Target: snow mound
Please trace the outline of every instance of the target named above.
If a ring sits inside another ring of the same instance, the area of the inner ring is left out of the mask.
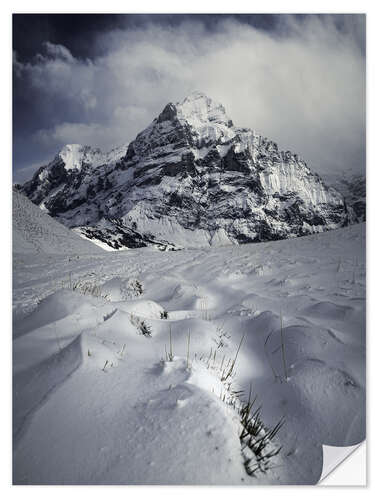
[[[60,320],[79,311],[83,315],[99,302],[94,298],[89,296],[85,296],[67,289],[61,289],[42,300],[35,310],[28,316],[20,322],[17,322],[14,327],[14,337],[18,337],[31,331]]]
[[[329,365],[321,360],[312,358],[296,364],[291,371],[291,385],[304,393],[303,403],[311,415],[313,421],[309,424],[317,427],[321,433],[323,443],[329,445],[336,445],[339,440],[342,446],[350,446],[362,441],[365,437],[365,392],[362,386],[346,371]],[[332,402],[335,402],[335,417],[332,419]],[[324,391],[321,390],[321,382],[324,378]]]
[[[348,306],[344,306],[330,302],[326,301],[322,301],[310,306],[303,311],[307,316],[311,316],[320,318],[324,318],[334,320],[342,320],[353,312],[354,308]]]
[[[102,284],[101,289],[102,293],[111,301],[121,301],[133,299],[139,296],[143,291],[141,283],[137,279],[133,278],[129,278],[125,279],[121,277],[114,277]]]
[[[42,362],[35,366],[17,374],[14,378],[14,382],[13,395],[14,399],[13,404],[14,411],[13,418],[13,433],[16,445],[18,443],[20,436],[21,429],[25,430],[25,426],[39,406],[44,403],[47,397],[54,391],[73,373],[77,370],[82,363],[83,355],[82,357],[81,336],[78,336],[68,345]]]
[[[161,319],[161,316],[164,312],[164,308],[152,300],[137,299],[132,301],[122,302],[117,305],[122,311],[139,316],[144,318],[155,319]]]

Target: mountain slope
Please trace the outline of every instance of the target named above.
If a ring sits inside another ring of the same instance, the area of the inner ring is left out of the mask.
[[[32,203],[23,195],[15,190],[13,190],[13,253],[34,253],[67,254],[96,253],[103,251],[92,243],[84,240],[48,215]]]
[[[343,195],[347,203],[353,210],[358,220],[362,222],[366,220],[366,176],[360,173],[353,172],[349,171],[333,177],[330,183],[338,191]]]
[[[356,220],[355,215],[347,206],[342,195],[334,189],[326,186],[320,177],[312,172],[298,155],[278,150],[277,144],[249,129],[235,127],[226,114],[224,107],[201,93],[195,91],[180,103],[167,105],[158,117],[127,146],[106,155],[92,148],[75,145],[66,146],[49,165],[40,168],[31,181],[23,185],[22,190],[33,202],[47,209],[50,215],[89,238],[96,238],[115,248],[144,246],[161,242],[183,247],[198,247],[279,239],[299,236],[344,226]]]

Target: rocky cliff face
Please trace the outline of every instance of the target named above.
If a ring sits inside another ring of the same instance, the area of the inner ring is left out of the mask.
[[[366,177],[364,173],[349,172],[351,171],[338,175],[331,179],[330,184],[343,195],[346,202],[354,211],[356,219],[360,222],[366,221]]]
[[[49,165],[40,168],[31,181],[22,186],[22,191],[35,203],[61,222],[90,238],[99,240],[114,248],[133,247],[155,244],[162,248],[175,247],[196,247],[289,238],[340,227],[355,221],[355,215],[338,191],[325,185],[321,178],[312,172],[298,155],[278,150],[277,144],[257,134],[253,130],[235,127],[222,106],[201,93],[195,92],[179,103],[167,105],[157,118],[128,145],[106,154],[97,149],[75,145],[66,146]]]

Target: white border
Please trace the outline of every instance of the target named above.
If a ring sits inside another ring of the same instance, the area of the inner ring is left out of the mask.
[[[375,89],[373,47],[375,27],[373,2],[360,0],[354,1],[341,0],[291,1],[264,0],[260,1],[232,0],[230,2],[194,0],[174,2],[170,1],[132,1],[108,0],[101,2],[67,0],[63,2],[14,0],[13,2],[3,1],[0,8],[1,61],[3,66],[0,97],[2,102],[1,155],[2,162],[0,207],[3,235],[1,249],[2,278],[1,297],[2,310],[1,317],[3,325],[1,329],[2,355],[0,382],[2,386],[2,407],[0,425],[2,435],[1,444],[1,487],[2,498],[27,496],[38,500],[53,496],[55,500],[70,495],[87,495],[91,498],[113,498],[117,496],[152,496],[152,499],[174,497],[185,498],[214,496],[215,499],[235,494],[237,498],[248,498],[250,494],[273,498],[285,492],[289,499],[299,498],[302,493],[307,499],[316,497],[317,493],[324,496],[332,496],[332,488],[301,487],[278,487],[253,487],[249,488],[237,487],[212,487],[208,488],[194,487],[29,487],[11,487],[11,414],[11,341],[10,337],[11,323],[10,317],[11,305],[11,224],[11,163],[12,159],[11,146],[11,17],[12,12],[53,12],[142,13],[367,13],[367,67],[368,73],[367,90]],[[374,210],[372,198],[374,190],[373,159],[371,137],[374,109],[372,97],[368,94],[367,103],[368,123],[367,132],[368,140],[367,144],[368,216],[368,256],[374,256],[374,233],[371,227]],[[370,396],[371,381],[375,380],[372,367],[373,363],[373,344],[369,333],[367,354],[368,379],[367,398],[369,403],[367,421],[371,423],[373,400]],[[370,487],[364,489],[340,488],[338,493],[343,500],[353,495],[371,495],[372,486],[370,477]],[[372,262],[368,261],[367,273],[369,286],[368,296],[371,300],[374,275]],[[368,333],[372,330],[371,302],[368,302]],[[368,440],[371,447],[372,439],[371,428],[368,424]],[[353,471],[353,465],[345,477],[350,478]]]

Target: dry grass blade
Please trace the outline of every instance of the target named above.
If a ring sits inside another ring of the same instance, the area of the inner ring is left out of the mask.
[[[239,345],[237,349],[236,354],[228,370],[225,374],[223,372],[222,381],[226,381],[233,373],[233,372],[238,356],[240,350],[243,342],[246,335],[246,333],[244,333],[240,341]]]

